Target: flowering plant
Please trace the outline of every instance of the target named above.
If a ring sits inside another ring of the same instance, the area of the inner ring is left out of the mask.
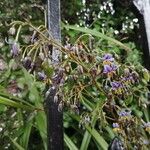
[[[37,28],[27,22],[19,22],[21,21],[12,23],[13,27],[17,27],[19,25],[17,36],[19,36],[22,27],[26,27],[33,28],[28,43],[20,43],[21,39],[19,39],[12,45],[12,53],[14,58],[19,62],[18,67],[22,68],[24,65],[23,71],[32,82],[32,77],[36,83],[41,83],[42,87],[40,92],[34,89],[34,87],[30,81],[28,84],[28,89],[32,90],[36,93],[36,97],[29,95],[29,102],[34,103],[34,105],[42,107],[43,97],[47,96],[49,91],[44,92],[46,93],[39,101],[37,98],[44,91],[44,87],[49,86],[55,86],[57,89],[57,93],[54,100],[59,106],[58,108],[61,112],[63,107],[67,115],[73,119],[79,122],[79,125],[88,131],[88,136],[90,139],[92,135],[97,144],[104,149],[108,149],[108,142],[116,135],[121,139],[124,144],[122,145],[127,149],[137,147],[141,149],[150,146],[143,141],[148,140],[149,132],[149,113],[145,109],[149,107],[148,98],[148,92],[149,72],[143,67],[141,65],[137,66],[132,65],[128,62],[127,64],[123,62],[115,52],[104,51],[94,48],[90,50],[81,36],[74,45],[67,41],[64,46],[52,38],[45,27],[41,26]],[[62,60],[58,65],[57,70],[54,65],[51,54],[52,47],[54,47],[62,52]],[[140,136],[139,143],[135,140]],[[94,130],[94,134],[91,130],[95,128],[99,131]],[[122,48],[127,48],[124,44]],[[22,93],[25,89],[20,89]],[[95,137],[95,133],[99,138],[99,139]],[[24,81],[24,87],[26,84]],[[109,139],[105,138],[109,136]],[[19,47],[19,42],[21,46]]]

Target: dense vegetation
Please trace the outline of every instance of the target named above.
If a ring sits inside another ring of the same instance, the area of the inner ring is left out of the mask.
[[[55,70],[51,62],[51,56],[49,49],[53,46],[57,47],[62,53],[62,60],[60,68],[57,72],[61,77],[57,82],[59,90],[55,98],[56,103],[59,103],[59,111],[64,111],[64,135],[65,149],[77,150],[96,149],[102,149],[106,150],[114,137],[117,136],[125,149],[139,149],[148,150],[150,147],[150,116],[148,94],[149,94],[148,85],[150,78],[149,71],[142,66],[142,52],[136,44],[138,29],[138,20],[131,11],[127,3],[126,5],[113,0],[102,1],[79,1],[81,0],[67,2],[63,0],[61,1],[62,21],[62,45],[52,38],[49,38],[49,34],[46,28],[46,6],[45,1],[37,0],[13,0],[9,1],[5,0],[0,3],[0,53],[0,118],[0,149],[32,149],[46,149],[47,138],[46,135],[46,119],[44,109],[44,99],[46,96],[45,85],[51,85],[55,75]]]

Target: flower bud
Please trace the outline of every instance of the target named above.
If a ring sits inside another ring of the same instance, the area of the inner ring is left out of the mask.
[[[12,57],[13,55],[14,57],[18,55],[19,53],[20,45],[16,42],[15,41],[12,45],[11,50]]]
[[[31,64],[32,60],[31,62],[31,57],[25,57],[23,61],[23,65],[27,70],[31,68]]]
[[[40,80],[45,80],[46,78],[46,76],[44,72],[38,72],[38,76]]]
[[[15,35],[16,31],[15,27],[13,26],[9,29],[8,33],[11,35]]]

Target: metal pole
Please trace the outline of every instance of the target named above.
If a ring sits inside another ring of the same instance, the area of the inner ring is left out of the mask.
[[[48,146],[48,150],[63,150],[63,112],[58,110],[59,101],[58,99],[58,102],[55,102],[54,98],[56,98],[56,95],[58,87],[60,82],[61,76],[58,66],[59,66],[60,56],[61,54],[59,50],[54,47],[52,49],[52,63],[55,69],[56,70],[54,79],[52,81],[52,86],[49,87],[48,93],[45,100],[45,107],[47,118],[47,130]],[[54,39],[60,42],[61,40],[60,21],[60,0],[47,0],[47,23],[48,29]]]

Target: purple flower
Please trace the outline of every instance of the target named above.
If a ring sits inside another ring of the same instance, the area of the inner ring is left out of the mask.
[[[104,68],[103,73],[108,73],[112,72],[112,67],[109,65],[104,65]]]
[[[122,84],[120,82],[116,81],[112,82],[111,81],[111,85],[113,90],[118,90],[116,89],[122,88]]]
[[[127,82],[131,83],[135,83],[134,82],[133,76],[129,75],[130,76],[123,77],[121,80],[124,82],[129,83]]]
[[[131,111],[129,110],[124,110],[120,112],[119,111],[119,116],[122,117],[130,116],[131,115]]]
[[[17,56],[19,52],[20,47],[18,43],[16,42],[15,41],[12,45],[11,51],[12,55],[13,56]]]
[[[118,67],[117,66],[113,64],[114,65],[104,65],[103,73],[107,73],[105,74],[110,73],[117,70]]]
[[[114,123],[112,124],[113,128],[119,128],[119,124],[118,123]]]
[[[144,127],[146,128],[150,128],[150,122],[146,123],[144,123]]]
[[[107,53],[109,54],[105,54],[102,58],[103,61],[108,61],[113,62],[114,60],[114,59],[111,54]]]

